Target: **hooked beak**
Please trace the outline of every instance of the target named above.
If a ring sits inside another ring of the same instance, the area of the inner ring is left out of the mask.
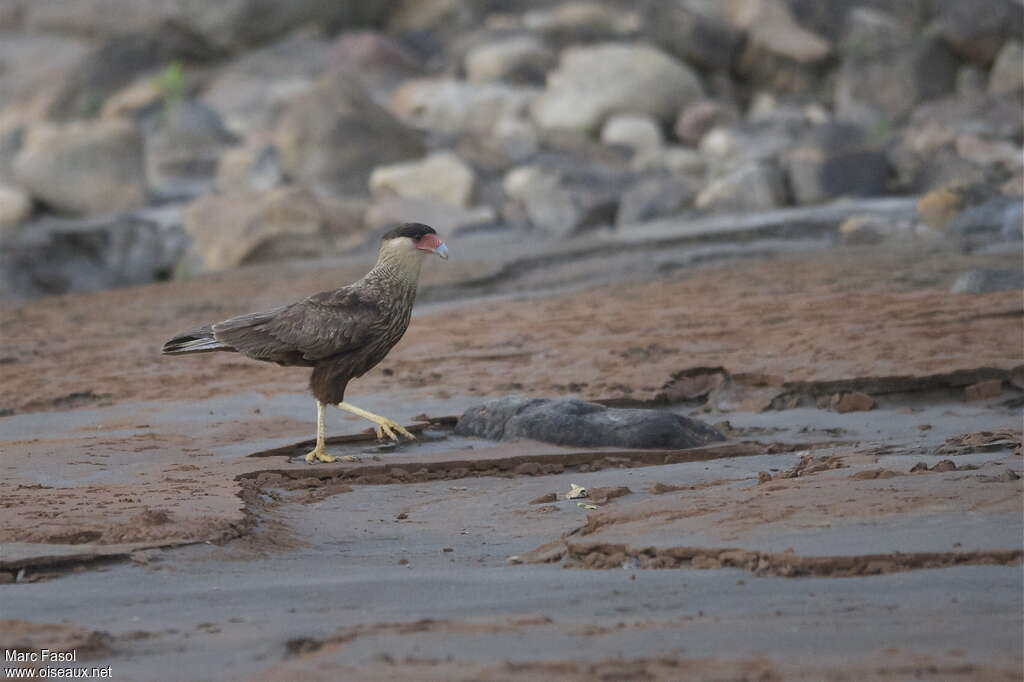
[[[432,249],[432,252],[439,256],[441,259],[448,260],[449,256],[448,248],[444,242],[440,242],[439,245]]]

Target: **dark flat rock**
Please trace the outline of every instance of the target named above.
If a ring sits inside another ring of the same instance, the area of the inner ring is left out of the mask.
[[[700,446],[725,439],[717,430],[701,422],[668,412],[643,409],[617,409],[570,398],[554,399],[506,397],[469,408],[459,420],[455,430],[456,434],[498,440],[530,439],[557,444],[589,447],[612,446],[631,448],[669,448],[678,449]]]

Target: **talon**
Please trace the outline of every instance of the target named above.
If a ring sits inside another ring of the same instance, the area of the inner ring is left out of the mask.
[[[359,462],[361,461],[359,457],[351,455],[347,455],[339,457],[335,459],[339,461],[350,462]]]
[[[336,461],[336,458],[327,454],[325,450],[321,448],[315,448],[305,456],[305,461],[311,464],[315,462],[331,463]]]

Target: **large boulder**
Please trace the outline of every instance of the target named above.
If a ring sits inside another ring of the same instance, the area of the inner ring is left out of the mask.
[[[842,42],[842,59],[835,86],[835,105],[839,118],[871,126],[904,121],[919,103],[954,92],[959,62],[946,43],[932,32],[918,34],[889,15],[878,11],[860,9],[851,13],[847,32]]]
[[[875,196],[885,193],[889,167],[887,157],[881,149],[869,143],[865,132],[855,125],[834,123],[816,127],[803,136],[801,140],[785,154],[785,163],[794,200],[799,204],[817,203],[845,196]]]
[[[39,94],[42,87],[60,84],[67,73],[71,71],[90,53],[90,42],[72,37],[25,31],[12,31],[2,30],[0,34],[0,63],[4,64],[0,72],[0,110],[24,105]]]
[[[536,37],[531,35],[517,35],[479,45],[469,50],[465,57],[464,64],[467,80],[474,82],[506,81],[521,83],[543,83],[545,74],[555,64],[556,54]]]
[[[237,142],[237,138],[226,129],[217,113],[203,103],[188,98],[169,102],[148,116],[143,122],[146,175],[150,191],[157,197],[186,199],[195,197],[207,190],[213,183],[221,157],[226,150]]]
[[[621,6],[613,7],[605,3],[582,0],[571,0],[546,9],[542,7],[528,11],[523,16],[523,25],[531,31],[539,32],[554,41],[561,43],[571,43],[619,39],[635,35],[642,28],[642,19],[640,15]]]
[[[679,58],[706,70],[726,72],[730,70],[736,57],[737,51],[743,40],[743,33],[697,3],[690,3],[685,0],[661,0],[650,4],[647,24],[652,37],[658,46]]]
[[[678,449],[697,447],[724,440],[724,436],[710,425],[666,411],[635,409],[617,409],[569,398],[551,400],[536,398],[506,397],[468,409],[460,418],[455,429],[455,434],[498,440],[529,439],[566,446]]]
[[[216,111],[230,130],[239,136],[270,127],[275,118],[291,99],[311,88],[316,80],[326,72],[331,62],[332,44],[317,30],[299,30],[272,44],[243,54],[219,68],[201,95],[201,100]]]
[[[67,73],[58,87],[48,108],[48,114],[53,120],[60,121],[94,117],[99,114],[104,103],[114,93],[128,85],[141,75],[151,72],[163,63],[173,57],[161,43],[146,35],[127,35],[110,38],[94,49]]]
[[[11,231],[13,227],[25,220],[32,213],[32,202],[30,197],[20,189],[0,183],[0,236]]]
[[[39,200],[60,211],[84,215],[129,210],[143,205],[146,199],[141,136],[133,125],[125,121],[109,120],[90,123],[75,123],[64,126],[41,125],[32,129],[14,163],[14,173],[18,183]]]
[[[969,3],[958,0],[938,0],[939,14],[938,21],[942,35],[959,55],[985,67],[992,62],[1005,42],[1010,39],[1019,39],[1024,21],[1024,8],[1018,0],[973,0]]]
[[[569,237],[598,227],[613,225],[623,184],[621,178],[594,168],[569,168],[546,164],[532,164],[513,169],[504,177],[503,188],[507,201],[504,211],[506,218],[513,223],[525,222],[551,235],[562,237]]]
[[[419,135],[405,126],[371,99],[361,84],[348,73],[327,73],[312,90],[295,98],[287,105],[273,131],[273,141],[279,152],[282,166],[291,176],[314,188],[321,188],[330,193],[352,196],[366,195],[368,191],[367,178],[372,169],[384,164],[422,156],[425,147]]]
[[[518,117],[538,94],[537,89],[501,83],[470,83],[445,77],[410,79],[396,89],[391,98],[389,108],[403,121],[409,125],[436,133],[452,136],[466,135],[485,136],[491,134],[500,121]]]
[[[437,152],[421,160],[381,166],[375,169],[370,176],[370,189],[375,197],[388,196],[429,199],[464,208],[469,206],[474,193],[475,175],[472,169],[456,155],[450,152]]]
[[[994,63],[989,73],[988,89],[990,93],[997,94],[1018,92],[1024,89],[1024,44],[1019,40],[1008,40],[997,55]]]
[[[759,87],[779,92],[814,93],[818,90],[833,48],[828,39],[800,23],[785,0],[751,0],[735,3],[734,22],[747,33],[747,39],[736,61],[736,68],[745,78]]]
[[[724,212],[755,211],[776,208],[786,205],[788,196],[784,175],[774,163],[755,160],[713,180],[698,195],[695,202],[696,208],[707,211]]]
[[[340,238],[359,236],[347,222],[335,220],[328,207],[311,192],[300,187],[286,186],[263,193],[245,192],[204,196],[189,205],[185,214],[185,230],[192,239],[192,248],[200,269],[213,271],[226,269],[249,263],[320,255],[335,247]]]
[[[617,113],[646,114],[670,124],[682,108],[704,94],[699,80],[690,67],[655,47],[646,43],[611,44],[567,48],[562,54],[558,69],[549,75],[547,89],[533,104],[532,115],[542,129],[567,129],[594,134],[607,117]]]
[[[308,24],[323,26],[326,30],[380,24],[397,4],[394,0],[367,2],[360,0],[290,0],[286,2],[268,2],[264,0],[174,0],[76,0],[70,3],[63,0],[8,0],[19,6],[23,27],[47,32],[106,37],[135,33],[149,34],[155,39],[167,40],[170,35],[190,40],[198,48],[217,53],[230,52],[272,40],[300,26]]]
[[[375,31],[347,31],[335,41],[330,53],[330,68],[345,70],[359,78],[375,97],[380,97],[379,101],[386,102],[386,93],[405,80],[422,75],[424,69],[417,56],[398,40]]]
[[[180,206],[168,205],[127,214],[81,219],[47,219],[24,224],[14,237],[3,241],[0,247],[0,297],[16,300],[72,292],[96,291],[113,287],[141,284],[169,278],[185,252],[188,240],[182,227]]]

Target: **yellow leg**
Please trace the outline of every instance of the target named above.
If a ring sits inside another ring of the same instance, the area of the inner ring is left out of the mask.
[[[321,462],[329,463],[336,461],[336,458],[327,454],[325,448],[325,424],[324,415],[325,409],[323,404],[317,401],[317,435],[315,448],[305,456],[306,463]]]
[[[395,421],[387,418],[367,411],[346,402],[337,403],[338,408],[364,418],[374,423],[376,432],[378,439],[382,439],[386,436],[392,440],[397,441],[398,437],[395,432],[415,441],[415,436]]]

